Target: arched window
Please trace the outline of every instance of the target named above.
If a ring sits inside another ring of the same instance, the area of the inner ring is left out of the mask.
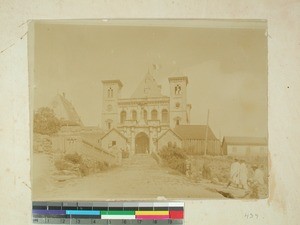
[[[120,123],[123,124],[125,122],[126,118],[126,111],[122,111],[120,115]]]
[[[106,123],[107,128],[109,131],[112,127],[112,122],[114,121],[110,120],[107,120]]]
[[[174,117],[175,123],[176,125],[180,125],[180,122],[181,118],[180,117],[176,117],[175,119]]]
[[[144,110],[143,112],[143,116],[145,123],[147,120],[147,116],[148,118],[147,111],[148,110]]]
[[[110,86],[107,93],[107,96],[110,97],[108,98],[113,97],[113,90]]]
[[[137,113],[134,109],[132,112],[132,120],[137,120]]]
[[[181,87],[178,83],[175,87],[175,95],[180,95],[182,91],[181,88]]]
[[[151,111],[151,120],[157,120],[157,109],[156,111],[155,109]]]
[[[162,123],[168,123],[169,121],[169,119],[168,110],[164,109],[162,111]]]

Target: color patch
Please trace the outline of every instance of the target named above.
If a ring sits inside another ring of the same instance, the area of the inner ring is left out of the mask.
[[[135,215],[169,215],[169,211],[135,211]]]
[[[86,210],[66,210],[66,214],[69,215],[100,215],[100,211]]]
[[[184,216],[183,211],[170,211],[169,214],[171,219],[183,219]]]
[[[135,211],[128,210],[126,211],[127,210],[123,211],[117,210],[107,211],[107,210],[105,211],[101,211],[101,215],[135,215]]]
[[[135,215],[101,215],[101,219],[136,219]]]
[[[66,213],[66,211],[64,210],[32,210],[33,215],[34,214],[45,215],[65,215]]]
[[[136,219],[141,220],[164,220],[169,219],[169,215],[136,215]]]

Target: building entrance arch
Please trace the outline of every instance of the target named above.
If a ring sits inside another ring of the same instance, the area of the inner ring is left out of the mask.
[[[135,138],[135,153],[138,154],[144,154],[149,153],[149,138],[147,134],[143,132],[141,132],[137,134]]]

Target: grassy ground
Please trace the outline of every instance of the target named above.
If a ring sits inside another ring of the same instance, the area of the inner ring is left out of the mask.
[[[204,163],[206,163],[210,169],[212,178],[218,178],[220,182],[228,182],[229,180],[230,168],[234,160],[232,157],[224,156],[208,156],[195,155],[191,156],[188,156],[188,160],[191,164],[191,168],[194,173],[198,173],[201,174],[203,169]],[[248,170],[248,177],[252,176],[254,172],[252,168],[253,165],[263,165],[264,167],[265,179],[267,179],[268,170],[267,159],[265,158],[248,158],[246,162],[246,163]]]
[[[230,169],[231,165],[234,161],[234,157],[224,156],[213,156],[207,155],[207,156],[192,154],[184,149],[169,146],[164,148],[157,154],[161,157],[164,164],[165,165],[181,173],[186,175],[190,180],[197,182],[203,180],[226,187],[229,181],[230,177]],[[263,187],[260,187],[260,195],[264,198],[268,196],[268,157],[248,157],[246,158],[238,158],[245,160],[248,170],[248,179],[250,182],[253,177],[254,173],[253,165],[263,165],[263,168],[265,184]]]
[[[209,168],[210,172],[210,176],[205,178],[205,179],[209,180],[213,183],[221,185],[225,187],[228,184],[230,176],[230,167],[233,162],[233,158],[225,156],[197,156],[188,156],[188,160],[191,165],[191,172],[190,179],[195,180],[199,180],[204,179],[204,164],[206,164],[205,168]],[[264,177],[265,185],[259,187],[259,198],[266,198],[268,195],[268,166],[266,158],[248,158],[246,163],[248,170],[248,182],[253,178],[254,172],[253,165],[263,165],[264,169]],[[249,189],[252,190],[252,188]]]

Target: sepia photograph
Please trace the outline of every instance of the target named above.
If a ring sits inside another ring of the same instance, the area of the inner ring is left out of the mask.
[[[38,20],[31,22],[29,33],[30,76],[31,146],[32,201],[53,201],[146,200],[198,199],[264,199],[268,197],[269,154],[268,143],[268,62],[267,23],[263,20],[72,20],[59,21]]]

